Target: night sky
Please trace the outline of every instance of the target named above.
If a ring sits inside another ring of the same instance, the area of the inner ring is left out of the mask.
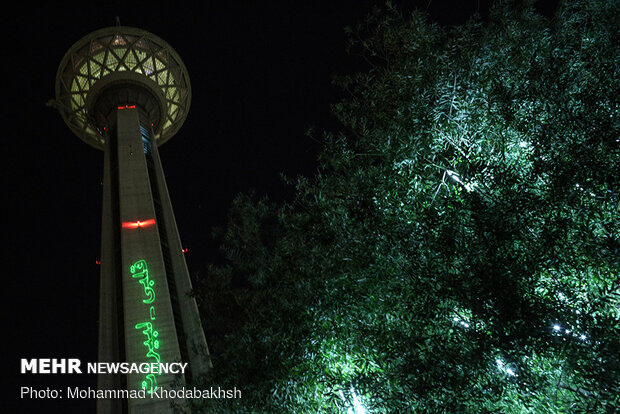
[[[3,268],[4,336],[8,337],[10,356],[4,369],[10,378],[4,389],[14,412],[30,413],[44,407],[51,412],[94,412],[95,400],[19,400],[20,386],[64,389],[68,386],[96,386],[96,375],[19,375],[19,358],[80,358],[83,364],[97,360],[97,339],[99,267],[103,153],[88,146],[71,133],[56,110],[44,106],[54,95],[55,72],[65,52],[80,38],[97,29],[114,25],[118,15],[122,25],[144,28],[167,41],[182,57],[190,74],[193,96],[188,118],[176,136],[160,149],[162,161],[191,275],[204,274],[208,263],[218,260],[217,246],[211,237],[212,228],[225,222],[226,212],[236,194],[251,191],[277,200],[288,196],[279,174],[311,176],[315,171],[319,144],[303,134],[312,125],[319,131],[339,128],[328,107],[339,100],[341,91],[331,83],[332,75],[367,70],[362,60],[346,54],[344,27],[359,22],[381,1],[330,1],[252,2],[205,1],[199,6],[181,6],[182,2],[85,2],[79,6],[70,6],[65,2],[49,2],[37,5],[15,2],[13,12],[3,14],[3,87],[10,89],[5,103],[2,147],[4,190]],[[439,1],[422,0],[402,3],[407,14],[415,6],[427,10],[433,20],[445,25],[459,24],[478,9],[485,16],[489,3],[481,0]]]

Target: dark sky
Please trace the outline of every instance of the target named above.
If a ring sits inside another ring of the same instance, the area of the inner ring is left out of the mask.
[[[318,144],[303,134],[309,126],[335,131],[338,125],[329,112],[329,105],[337,101],[341,92],[331,84],[331,75],[365,70],[363,62],[345,53],[344,27],[358,22],[382,1],[358,0],[255,2],[212,1],[195,2],[150,2],[116,1],[75,3],[49,2],[37,6],[16,2],[12,13],[3,14],[3,88],[8,88],[2,146],[4,190],[3,273],[5,303],[4,334],[8,337],[10,357],[4,369],[11,379],[4,389],[14,412],[33,413],[43,408],[51,412],[94,412],[95,400],[19,400],[20,386],[63,389],[69,386],[95,386],[95,375],[18,375],[20,358],[79,358],[84,362],[96,362],[97,344],[99,257],[103,153],[86,145],[71,133],[57,112],[44,104],[54,96],[55,73],[64,54],[79,38],[99,28],[114,25],[117,15],[123,25],[143,28],[165,39],[179,54],[188,68],[194,94],[188,118],[178,134],[160,150],[183,244],[189,250],[186,256],[191,273],[204,272],[208,262],[217,259],[217,247],[211,239],[211,227],[224,223],[227,208],[237,193],[255,190],[257,194],[278,198],[286,194],[279,173],[313,175]],[[407,12],[414,6],[427,9],[432,19],[444,25],[459,24],[478,9],[484,15],[489,3],[482,0],[422,0],[407,2]]]

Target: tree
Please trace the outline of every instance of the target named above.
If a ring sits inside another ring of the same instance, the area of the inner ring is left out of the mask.
[[[618,37],[619,6],[614,0],[566,1],[551,21],[536,14],[530,6],[496,5],[486,26],[477,20],[449,30],[437,27],[416,11],[409,19],[390,6],[350,32],[352,52],[362,54],[372,68],[368,72],[342,77],[340,83],[350,97],[333,107],[343,126],[340,133],[325,133],[318,176],[296,180],[294,202],[280,204],[240,195],[230,210],[228,223],[220,232],[226,264],[212,267],[197,288],[215,367],[206,383],[243,389],[242,401],[203,401],[211,412],[524,412],[611,412],[620,407],[620,336],[619,123]]]

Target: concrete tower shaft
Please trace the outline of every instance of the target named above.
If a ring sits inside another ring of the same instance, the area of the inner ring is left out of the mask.
[[[93,147],[104,150],[104,174],[99,327],[99,361],[147,363],[174,362],[188,362],[190,368],[180,379],[171,374],[156,373],[119,375],[100,374],[97,385],[101,389],[142,389],[149,393],[160,387],[168,388],[185,383],[190,377],[205,373],[210,367],[207,346],[195,300],[189,296],[192,287],[159,155],[159,146],[172,137],[182,124],[189,108],[191,90],[186,69],[176,52],[161,39],[143,30],[118,26],[96,31],[77,42],[64,57],[59,68],[56,84],[56,106],[70,129],[80,138]],[[105,399],[97,401],[98,413],[172,413],[171,402],[164,399],[146,398],[122,400]]]

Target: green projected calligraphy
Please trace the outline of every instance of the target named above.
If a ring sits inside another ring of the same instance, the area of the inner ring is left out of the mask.
[[[129,267],[132,278],[137,279],[139,283],[143,286],[145,298],[142,302],[150,305],[148,309],[148,313],[150,321],[142,322],[136,324],[135,329],[143,331],[141,333],[147,337],[142,343],[146,348],[146,358],[155,360],[149,362],[161,362],[161,358],[157,350],[161,347],[158,339],[159,332],[154,329],[152,321],[156,319],[155,305],[154,304],[155,299],[154,280],[150,279],[147,264],[145,260],[139,260]],[[149,372],[141,383],[141,388],[147,391],[149,394],[158,388],[156,375]]]
[[[145,260],[139,260],[133,264],[130,268],[131,273],[133,278],[139,279],[139,283],[143,285],[146,298],[142,301],[147,304],[153,303],[155,299],[155,292],[153,288],[155,282],[149,278],[148,268]]]
[[[147,347],[148,351],[146,355],[148,359],[149,358],[154,358],[158,364],[161,360],[160,356],[155,350],[159,348],[159,341],[156,339],[159,335],[158,331],[154,330],[151,322],[143,322],[135,325],[135,329],[143,329],[142,332],[148,338],[142,343]]]

